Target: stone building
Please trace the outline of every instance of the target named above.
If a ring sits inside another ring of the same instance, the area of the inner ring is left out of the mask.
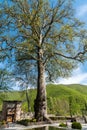
[[[8,122],[14,122],[21,119],[21,108],[22,102],[20,101],[3,101],[2,114],[1,113],[2,117],[1,115],[2,119],[0,120],[4,120]]]

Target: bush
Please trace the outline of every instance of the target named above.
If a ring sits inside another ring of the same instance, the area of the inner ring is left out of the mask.
[[[28,123],[31,121],[28,119],[22,119],[24,120],[17,121],[17,123],[23,125],[28,126]]]
[[[29,122],[31,123],[35,123],[36,121],[35,117],[34,119],[24,119],[16,122],[19,124],[23,125],[28,126]]]
[[[4,120],[0,122],[0,125],[6,125],[6,121]]]
[[[32,118],[32,122],[36,122],[36,121],[35,117],[33,120]]]
[[[67,127],[67,124],[63,123],[59,124],[60,127]]]
[[[82,127],[80,123],[78,122],[73,122],[71,127],[74,129],[82,129]]]

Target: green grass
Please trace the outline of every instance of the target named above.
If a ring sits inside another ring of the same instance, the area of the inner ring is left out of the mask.
[[[47,86],[47,92],[48,96],[57,97],[62,97],[66,96],[64,97],[71,95],[69,96],[73,95],[71,96],[78,96],[76,95],[80,96],[84,96],[85,94],[85,92],[86,90],[87,91],[87,89],[85,90],[84,90],[84,92],[83,94],[80,90],[79,92],[79,85],[77,89],[77,85],[76,87],[73,85],[74,86],[70,85],[71,86],[63,85],[56,85],[50,84],[48,85]],[[83,88],[81,89],[85,89],[85,87]]]
[[[77,84],[67,85],[59,85],[49,84],[49,86],[48,84],[46,88],[47,90],[47,95],[48,109],[48,113],[53,113],[59,115],[68,115],[69,113],[69,100],[73,100],[71,101],[72,103],[72,112],[73,114],[77,114],[77,115],[81,114],[81,110],[84,109],[85,103],[87,99],[87,86]],[[2,100],[19,100],[23,101],[22,109],[25,111],[27,111],[27,105],[26,100],[25,91],[12,91],[10,92],[6,92],[2,94],[1,92],[0,97],[0,109],[1,111],[2,104]],[[33,111],[34,102],[36,95],[36,90],[35,90],[31,89],[33,90],[29,90],[29,95],[31,103],[30,106],[31,104],[31,110]]]

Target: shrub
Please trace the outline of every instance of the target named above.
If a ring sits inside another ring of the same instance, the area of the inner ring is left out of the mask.
[[[82,129],[82,127],[80,123],[78,122],[73,122],[71,127],[74,129]]]
[[[2,127],[4,127],[2,128],[7,127],[7,122],[5,120],[1,120],[3,121],[0,121],[0,128]]]
[[[24,120],[17,121],[17,123],[23,125],[27,126],[30,121],[29,119],[22,119]]]
[[[0,125],[6,125],[6,121],[4,120],[0,122]]]
[[[35,117],[34,119],[24,119],[16,122],[19,124],[23,125],[28,126],[29,122],[31,123],[34,122],[32,123],[36,122],[36,121]]]
[[[63,123],[59,124],[60,127],[67,127],[67,124]]]
[[[32,122],[36,122],[36,121],[35,117],[32,121]]]

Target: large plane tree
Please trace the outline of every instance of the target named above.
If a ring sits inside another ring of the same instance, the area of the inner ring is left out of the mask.
[[[1,1],[0,10],[0,35],[1,33],[0,40],[0,55],[2,59],[10,62],[11,59],[11,63],[16,62],[27,62],[32,65],[32,71],[35,72],[35,77],[37,74],[37,95],[34,103],[35,117],[38,121],[46,120],[47,118],[47,110],[46,89],[46,78],[52,81],[53,80],[60,76],[68,76],[75,66],[77,61],[81,61],[83,62],[86,58],[87,45],[86,38],[87,36],[82,23],[74,16],[75,13],[73,7],[73,0],[56,0],[52,1],[48,0],[4,0],[3,3]]]

